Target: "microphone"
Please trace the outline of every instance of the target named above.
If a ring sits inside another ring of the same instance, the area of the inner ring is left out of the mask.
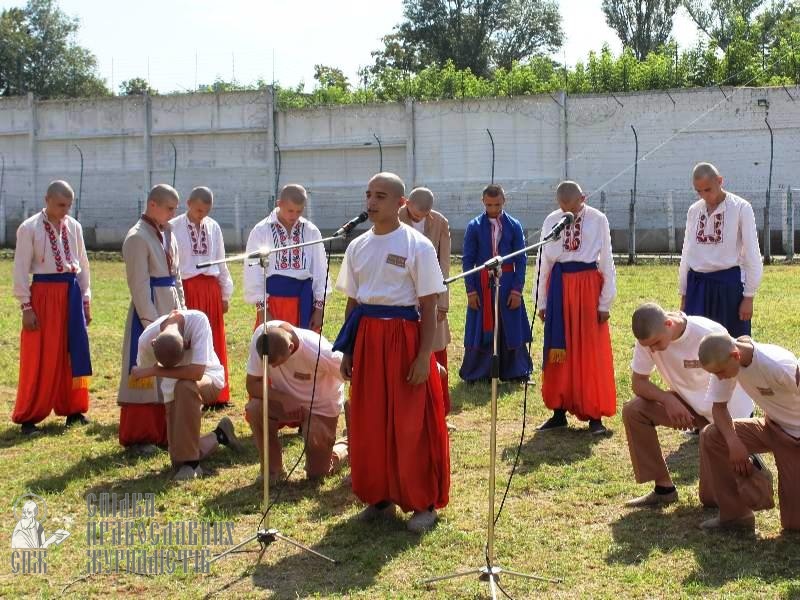
[[[368,219],[368,213],[364,211],[354,218],[341,226],[333,235],[333,237],[345,237],[356,227],[361,223]]]
[[[553,227],[544,239],[548,240],[552,240],[557,239],[561,232],[569,225],[574,221],[574,216],[571,212],[567,212],[562,217]]]

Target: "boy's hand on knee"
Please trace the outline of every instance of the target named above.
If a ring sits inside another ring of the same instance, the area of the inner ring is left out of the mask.
[[[745,446],[738,437],[734,440],[729,441],[728,445],[730,462],[735,472],[742,476],[750,476],[754,468],[749,456],[746,446]]]
[[[598,323],[602,324],[607,322],[608,321],[610,317],[610,313],[607,311],[600,311],[599,309],[598,314]]]
[[[694,428],[694,419],[686,407],[676,398],[672,397],[670,401],[663,404],[671,427],[681,430],[689,430]]]

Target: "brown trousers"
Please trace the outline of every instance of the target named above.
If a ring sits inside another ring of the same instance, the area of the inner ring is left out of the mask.
[[[789,435],[775,423],[767,419],[752,418],[734,420],[734,429],[737,436],[747,448],[748,453],[773,453],[778,471],[778,491],[781,526],[787,530],[800,530],[800,440]],[[749,513],[750,509],[743,501],[739,493],[735,473],[730,463],[727,443],[719,430],[713,425],[704,430],[701,436],[701,454],[709,463],[714,480],[720,512],[720,520],[724,521],[738,518]]]
[[[201,460],[211,453],[217,446],[216,436],[212,433],[206,435],[201,438],[200,433],[203,403],[214,403],[220,391],[213,385],[208,377],[204,376],[200,381],[184,380],[178,380],[175,385],[173,401],[166,404],[166,417],[169,452],[173,464],[181,464],[185,462]]]
[[[664,407],[658,402],[646,400],[637,396],[623,406],[622,413],[630,455],[636,481],[642,483],[664,479],[670,475],[662,453],[656,430],[657,426],[671,426]],[[701,503],[705,506],[717,507],[712,479],[707,462],[700,456],[700,471],[699,494]],[[709,423],[706,418],[698,414],[681,398],[673,392],[694,418],[695,427],[702,429]]]
[[[308,477],[313,479],[323,477],[336,471],[346,457],[346,451],[334,452],[333,448],[336,440],[336,431],[339,417],[330,417],[311,414],[310,424],[308,408],[303,408],[287,411],[285,406],[298,403],[296,399],[285,393],[269,389],[269,472],[272,477],[278,476],[283,472],[282,449],[278,436],[279,424],[289,422],[300,422],[306,446],[305,470]],[[245,408],[247,420],[253,432],[259,454],[259,459],[263,462],[263,442],[264,438],[262,409],[263,403],[262,398],[251,398]],[[263,464],[261,468],[263,474]]]

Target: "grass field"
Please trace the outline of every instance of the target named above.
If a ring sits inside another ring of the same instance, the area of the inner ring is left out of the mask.
[[[259,462],[244,418],[244,361],[252,323],[251,309],[241,301],[241,272],[233,268],[237,290],[227,321],[233,406],[226,410],[249,448],[240,456],[222,449],[207,462],[214,476],[180,486],[170,482],[167,453],[140,459],[128,457],[117,444],[117,390],[122,333],[129,298],[121,262],[93,262],[94,321],[90,327],[95,375],[92,382],[91,426],[65,430],[62,418],[45,421],[46,436],[23,440],[8,418],[13,408],[18,364],[19,309],[11,297],[11,262],[0,260],[0,406],[5,422],[0,428],[0,597],[59,597],[67,584],[65,595],[75,597],[202,598],[206,597],[337,598],[484,598],[487,586],[471,578],[426,589],[417,585],[420,579],[480,564],[485,532],[489,386],[464,387],[458,380],[465,300],[461,286],[452,293],[450,372],[453,412],[451,501],[434,531],[420,537],[406,531],[402,521],[373,526],[357,523],[352,518],[362,507],[343,483],[345,472],[315,487],[305,482],[298,468],[271,514],[271,524],[286,534],[339,560],[333,567],[282,543],[271,546],[258,566],[255,544],[215,565],[210,574],[144,576],[127,573],[82,577],[86,572],[87,492],[153,492],[156,496],[156,521],[234,521],[236,541],[250,536],[259,520],[260,490],[254,484]],[[507,579],[502,582],[510,597],[666,598],[683,596],[800,598],[800,535],[781,535],[777,509],[758,513],[756,537],[702,533],[695,525],[711,515],[697,501],[697,441],[672,431],[662,431],[661,439],[681,500],[663,511],[632,511],[621,506],[625,500],[648,489],[634,483],[620,415],[606,421],[614,435],[598,439],[588,435],[583,424],[573,422],[569,430],[534,436],[534,426],[547,416],[537,386],[528,395],[528,422],[519,469],[497,529],[496,549],[499,562],[509,568],[564,579],[559,585]],[[630,396],[629,367],[633,343],[629,328],[630,313],[640,301],[656,300],[669,307],[676,306],[677,266],[618,267],[618,296],[611,314],[619,408]],[[796,267],[768,266],[755,308],[754,337],[800,351],[800,271]],[[12,575],[10,553],[14,499],[28,490],[42,496],[48,504],[47,535],[62,526],[72,533],[64,543],[49,550],[47,575]],[[523,393],[519,386],[502,385],[499,403],[498,488],[502,492],[520,435]],[[333,336],[342,320],[344,299],[337,293],[327,308],[326,335]],[[287,466],[302,448],[299,436],[283,436]],[[202,431],[211,429],[220,414],[205,414]],[[534,363],[539,363],[541,326],[537,323]]]

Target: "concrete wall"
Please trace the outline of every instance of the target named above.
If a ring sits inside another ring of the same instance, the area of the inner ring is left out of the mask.
[[[722,169],[727,188],[751,200],[761,228],[770,166],[770,139],[765,117],[774,131],[771,223],[774,254],[790,239],[785,228],[787,187],[800,187],[800,88],[712,89],[612,95],[550,96],[334,107],[276,112],[271,91],[40,102],[31,97],[0,99],[0,159],[5,162],[0,193],[0,243],[12,244],[18,221],[40,207],[45,186],[54,178],[67,178],[78,192],[80,185],[80,148],[84,161],[80,214],[90,247],[118,248],[124,234],[139,213],[147,189],[156,182],[173,182],[184,196],[194,185],[208,185],[216,192],[215,217],[222,223],[230,249],[240,246],[253,224],[267,213],[281,184],[301,181],[311,193],[308,214],[323,230],[331,230],[362,210],[365,182],[380,168],[396,172],[410,185],[426,185],[438,193],[439,209],[451,219],[456,250],[465,223],[480,210],[480,190],[493,178],[507,189],[509,211],[523,221],[532,236],[553,206],[552,189],[564,177],[578,180],[589,194],[589,202],[606,211],[612,224],[615,251],[627,250],[630,195],[634,177],[634,126],[639,138],[636,237],[638,251],[679,252],[686,209],[694,199],[688,176],[693,163],[709,159]]]

